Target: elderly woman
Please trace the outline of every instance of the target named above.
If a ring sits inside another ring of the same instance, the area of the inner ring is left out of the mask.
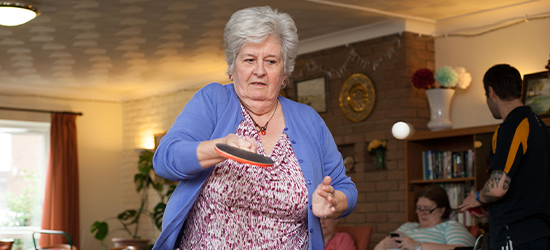
[[[170,129],[162,139],[154,157],[154,167],[159,176],[180,182],[167,205],[163,220],[163,230],[156,243],[154,249],[302,249],[323,249],[323,234],[318,218],[336,218],[346,216],[353,211],[357,198],[357,189],[345,172],[343,161],[330,132],[321,118],[311,107],[278,96],[279,90],[287,84],[297,55],[298,36],[294,22],[288,15],[267,7],[254,7],[236,11],[226,25],[224,37],[229,78],[233,80],[234,84],[222,85],[214,82],[199,90],[187,104]],[[265,168],[237,162],[223,157],[214,150],[217,143],[222,143],[267,156],[276,162],[273,166]]]
[[[415,210],[418,215],[419,222],[408,222],[400,226],[396,232],[401,237],[393,237],[387,236],[374,248],[375,250],[390,249],[429,250],[448,250],[457,247],[466,247],[474,245],[475,239],[463,225],[455,221],[448,221],[451,210],[448,196],[445,189],[437,185],[433,184],[425,187],[416,199],[416,206]]]

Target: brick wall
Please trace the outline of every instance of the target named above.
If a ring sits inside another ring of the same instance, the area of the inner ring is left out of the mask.
[[[429,107],[424,91],[413,89],[410,78],[417,69],[426,67],[434,70],[434,38],[407,33],[401,35],[397,34],[324,50],[302,55],[297,58],[295,72],[291,78],[292,83],[321,76],[331,71],[329,82],[329,111],[321,114],[340,148],[344,157],[348,154],[354,157],[355,162],[354,173],[348,174],[355,183],[359,192],[358,203],[355,210],[350,216],[338,222],[343,225],[370,225],[375,228],[368,249],[373,249],[376,244],[391,231],[395,230],[406,220],[405,211],[405,176],[404,143],[393,138],[390,127],[400,119],[410,123],[419,131],[427,129],[426,125],[429,119]],[[362,73],[369,77],[374,86],[376,97],[374,108],[369,116],[361,122],[353,122],[346,118],[339,105],[339,96],[342,86],[348,77],[356,73]],[[368,143],[374,139],[387,140],[386,162],[387,170],[375,170],[374,157],[367,150]],[[352,48],[363,60],[355,60],[348,63],[345,71],[336,72],[345,62]],[[295,99],[295,85],[291,85],[285,90],[288,98]],[[376,69],[371,66],[378,61]]]

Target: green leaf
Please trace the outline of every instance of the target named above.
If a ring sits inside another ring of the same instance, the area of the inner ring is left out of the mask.
[[[163,187],[162,183],[158,182],[154,183],[156,182],[152,182],[153,187],[156,191],[161,192],[163,191]]]
[[[91,227],[91,232],[93,235],[95,231],[96,232],[94,236],[97,240],[103,241],[106,237],[109,231],[107,223],[102,221],[95,221],[93,225]]]
[[[140,173],[134,175],[134,182],[136,187],[136,191],[139,192],[146,186],[146,181],[148,176]]]
[[[146,174],[150,172],[151,168],[151,166],[146,162],[142,162],[144,163],[139,163],[138,166],[138,171],[142,174]]]
[[[175,190],[177,186],[175,185],[170,185],[166,193],[166,195],[169,199],[170,197]]]
[[[130,219],[136,216],[137,212],[136,210],[130,209],[128,210],[126,210],[118,215],[117,218],[120,220],[125,221]]]
[[[153,169],[153,165],[152,162],[154,154],[152,151],[145,150],[140,153],[140,155],[138,165],[138,170],[143,174],[147,174]]]
[[[156,227],[160,230],[162,230],[162,224],[164,212],[165,212],[166,204],[162,202],[160,202],[155,206],[154,210],[153,215]]]

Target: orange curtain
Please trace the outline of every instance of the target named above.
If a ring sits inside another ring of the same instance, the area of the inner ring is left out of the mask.
[[[80,226],[79,219],[79,194],[77,140],[76,123],[76,114],[58,113],[52,113],[51,122],[50,149],[50,156],[47,173],[46,182],[45,196],[43,208],[42,229],[51,230],[59,230],[68,233],[71,238],[73,245],[79,246],[79,230]],[[40,238],[40,245],[43,246],[62,243],[67,243],[66,237],[61,235],[42,234]]]

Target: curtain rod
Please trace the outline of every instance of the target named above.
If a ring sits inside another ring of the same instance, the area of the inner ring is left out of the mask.
[[[31,112],[48,113],[57,113],[70,114],[74,114],[80,116],[84,115],[83,114],[82,112],[78,112],[62,111],[54,111],[46,110],[28,109],[17,108],[7,107],[0,107],[0,110],[4,110],[19,111]]]

